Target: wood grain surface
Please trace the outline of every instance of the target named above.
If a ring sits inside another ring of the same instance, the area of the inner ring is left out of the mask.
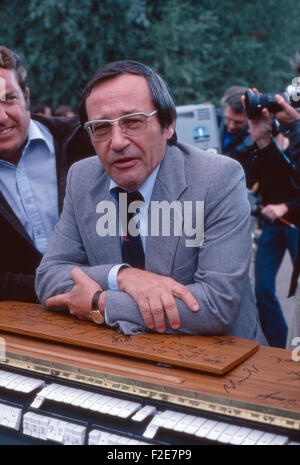
[[[293,360],[291,351],[276,348],[262,347],[245,361],[228,373],[221,376],[197,371],[182,367],[170,367],[162,366],[144,359],[137,359],[107,352],[101,352],[96,350],[73,346],[0,331],[0,336],[5,343],[7,352],[18,354],[24,358],[24,368],[26,368],[26,358],[46,361],[54,378],[60,371],[66,383],[68,379],[68,371],[67,367],[79,369],[79,374],[88,369],[95,380],[98,374],[110,374],[135,386],[141,381],[144,385],[145,396],[151,396],[152,390],[162,392],[164,396],[177,394],[184,405],[184,396],[191,395],[195,405],[198,399],[210,399],[212,404],[218,402],[232,406],[232,416],[238,415],[239,408],[249,408],[256,412],[262,412],[267,423],[269,414],[284,416],[300,420],[300,362]],[[60,366],[64,367],[63,371]]]
[[[131,336],[127,336],[107,327],[96,325],[90,322],[79,320],[72,316],[46,310],[40,305],[17,302],[0,302],[0,330],[17,334],[21,334],[44,340],[52,341],[133,357],[139,359],[146,359],[161,363],[222,375],[241,363],[258,350],[259,344],[255,341],[235,337],[218,335],[203,336],[195,335],[171,335],[147,333]]]

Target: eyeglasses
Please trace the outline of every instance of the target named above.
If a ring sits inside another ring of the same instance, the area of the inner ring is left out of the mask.
[[[84,128],[88,131],[91,137],[96,141],[104,141],[108,139],[111,135],[112,130],[112,126],[117,123],[123,132],[128,135],[134,136],[143,132],[147,127],[147,120],[156,114],[158,110],[156,110],[149,114],[141,113],[136,113],[125,115],[113,120],[99,120],[89,121],[84,124]]]

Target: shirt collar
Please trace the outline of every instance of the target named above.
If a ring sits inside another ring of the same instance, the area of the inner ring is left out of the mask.
[[[51,151],[52,147],[49,138],[49,130],[45,126],[38,122],[31,119],[30,122],[28,133],[28,140],[25,149],[27,148],[32,141],[37,140],[43,141],[47,146],[50,151]]]

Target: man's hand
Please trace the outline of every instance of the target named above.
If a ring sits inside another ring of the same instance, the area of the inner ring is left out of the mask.
[[[298,119],[300,119],[300,115],[296,110],[295,108],[288,104],[282,96],[277,94],[275,97],[277,102],[281,106],[281,110],[275,113],[276,118],[279,122],[282,125],[286,125]]]
[[[268,146],[271,141],[272,137],[272,123],[271,116],[268,110],[265,107],[258,115],[257,117],[248,120],[249,129],[253,140],[255,142],[259,149],[263,149],[264,147]],[[242,96],[242,102],[245,108],[245,96]],[[257,94],[259,93],[257,89],[253,88],[252,91]]]
[[[138,306],[147,327],[151,329],[155,329],[159,332],[164,332],[166,329],[165,318],[167,318],[171,328],[175,330],[179,328],[181,323],[178,309],[176,304],[175,297],[180,298],[188,307],[192,311],[199,311],[199,305],[197,301],[188,289],[183,285],[177,282],[172,278],[160,275],[147,271],[141,270],[134,268],[122,268],[118,274],[118,281],[119,289],[127,293],[134,299]]]
[[[282,217],[283,216],[287,213],[288,209],[287,205],[284,203],[280,203],[282,204],[269,204],[263,207],[261,210],[262,213],[267,216],[273,220],[275,220]]]
[[[86,320],[89,319],[91,308],[92,297],[97,290],[102,290],[101,286],[87,275],[80,268],[76,267],[71,271],[71,277],[74,282],[74,286],[70,292],[54,296],[47,299],[46,304],[49,307],[56,306],[58,307],[63,306],[67,306],[71,314],[76,316],[77,318]],[[105,293],[100,294],[101,305],[104,306]]]

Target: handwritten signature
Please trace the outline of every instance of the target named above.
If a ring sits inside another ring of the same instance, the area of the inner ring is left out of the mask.
[[[250,368],[246,367],[243,368],[242,371],[245,372],[245,375],[236,379],[230,378],[227,383],[223,386],[226,393],[228,393],[232,390],[236,389],[247,381],[251,377],[259,373],[259,369],[253,364]]]
[[[267,399],[278,402],[282,407],[287,408],[296,407],[300,404],[299,403],[297,399],[289,399],[283,395],[280,391],[276,391],[278,392],[273,392],[265,394],[260,394],[256,397],[260,398]]]

